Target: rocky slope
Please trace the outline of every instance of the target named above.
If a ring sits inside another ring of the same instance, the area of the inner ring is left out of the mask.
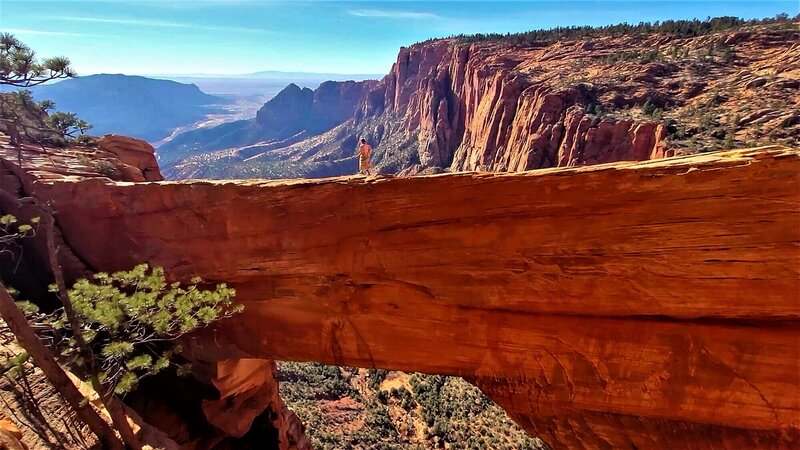
[[[355,172],[354,141],[364,135],[376,146],[374,161],[382,173],[408,173],[468,170],[515,171],[550,167],[577,166],[624,160],[645,160],[669,155],[774,142],[795,143],[800,130],[800,83],[800,56],[796,23],[747,26],[690,38],[666,34],[607,36],[565,39],[550,42],[518,43],[501,40],[473,42],[462,39],[434,40],[401,49],[389,74],[363,94],[352,117],[326,133],[250,147],[237,143],[218,143],[193,150],[203,152],[164,167],[168,177],[283,177],[336,175]],[[221,130],[204,130],[204,137],[219,134]],[[175,151],[171,146],[158,151],[166,156]]]
[[[159,160],[168,169],[175,163],[191,155],[211,149],[238,147],[237,156],[245,159],[273,148],[280,148],[327,131],[348,119],[354,114],[357,105],[365,93],[377,82],[368,80],[366,81],[324,82],[314,91],[291,84],[266,103],[258,112],[254,119],[238,121],[206,129],[201,129],[181,134],[159,148]]]
[[[274,384],[251,364],[231,358],[297,360],[463,376],[480,387],[530,433],[556,448],[794,447],[800,439],[797,324],[800,256],[800,153],[795,149],[767,148],[639,163],[538,171],[522,174],[461,174],[406,178],[150,183],[116,183],[98,177],[86,178],[16,167],[15,151],[2,158],[19,180],[8,192],[32,192],[55,203],[61,233],[73,254],[62,261],[73,277],[87,270],[117,270],[148,260],[180,279],[198,275],[211,282],[224,281],[233,285],[246,308],[242,315],[190,340],[191,357],[209,364],[203,379],[215,390],[189,389],[212,429],[240,434],[257,415],[247,398],[273,398]],[[274,430],[287,429],[281,407],[266,415]]]

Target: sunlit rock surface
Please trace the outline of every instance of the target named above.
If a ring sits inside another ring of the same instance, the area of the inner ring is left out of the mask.
[[[531,433],[556,448],[794,447],[800,435],[800,341],[796,327],[800,316],[800,151],[772,147],[657,160],[510,174],[466,173],[406,178],[341,178],[314,180],[131,183],[26,170],[15,192],[32,193],[56,205],[61,233],[75,257],[71,271],[124,269],[145,260],[182,280],[198,274],[210,283],[226,282],[235,287],[246,312],[191,340],[192,355],[203,360],[246,358],[296,360],[464,376],[478,385]],[[246,424],[219,415],[212,405],[204,408],[224,428],[242,430]],[[243,391],[240,383],[219,382],[221,400]],[[240,380],[234,370],[220,372],[219,379]],[[4,163],[16,171],[13,153],[4,153]]]

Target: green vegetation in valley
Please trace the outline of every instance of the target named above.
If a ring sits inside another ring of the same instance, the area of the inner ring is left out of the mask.
[[[408,374],[377,369],[361,369],[323,365],[315,363],[299,363],[281,362],[279,366],[280,392],[288,406],[294,410],[306,427],[306,433],[317,450],[364,449],[416,450],[437,449],[498,449],[521,450],[546,448],[540,440],[530,437],[511,420],[500,407],[495,404],[476,387],[460,378],[419,374]]]

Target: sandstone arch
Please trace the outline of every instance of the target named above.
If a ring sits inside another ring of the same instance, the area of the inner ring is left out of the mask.
[[[143,261],[161,265],[177,276],[199,275],[212,282],[225,281],[235,286],[247,308],[243,316],[195,339],[192,349],[202,359],[252,358],[302,360],[464,376],[479,385],[528,430],[556,448],[793,447],[800,441],[800,336],[800,151],[766,148],[651,161],[500,175],[471,173],[401,179],[343,179],[271,181],[198,181],[151,183],[115,183],[100,179],[47,178],[24,174],[23,187],[55,202],[62,234],[78,259],[97,270],[115,270]]]

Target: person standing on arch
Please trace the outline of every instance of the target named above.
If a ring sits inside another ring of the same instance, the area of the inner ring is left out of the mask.
[[[362,138],[358,149],[359,163],[359,174],[369,174],[369,170],[371,167],[370,160],[372,148],[368,143],[367,145],[366,139]]]

